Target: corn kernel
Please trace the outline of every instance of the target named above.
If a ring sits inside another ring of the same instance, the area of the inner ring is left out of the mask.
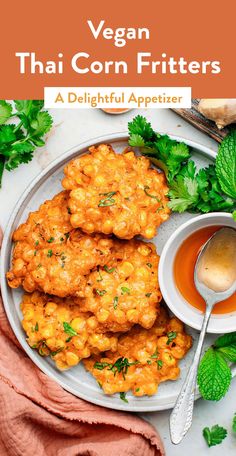
[[[75,353],[71,352],[68,351],[66,354],[66,361],[69,366],[74,366],[78,364],[79,360],[79,358]]]

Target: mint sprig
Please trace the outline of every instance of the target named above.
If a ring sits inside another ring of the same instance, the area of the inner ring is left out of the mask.
[[[225,395],[229,388],[232,376],[231,375],[231,371],[229,365],[230,362],[236,362],[236,331],[219,337],[215,342],[213,346],[206,351],[199,365],[198,372],[198,384],[200,392],[203,398],[207,400],[218,401]]]

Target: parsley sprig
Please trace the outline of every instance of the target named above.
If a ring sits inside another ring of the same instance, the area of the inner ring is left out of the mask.
[[[42,147],[45,143],[43,139],[44,135],[51,129],[53,121],[52,118],[47,111],[43,111],[43,101],[39,100],[14,100],[14,107],[9,103],[4,100],[0,100],[0,187],[1,185],[4,169],[10,171],[16,168],[21,164],[30,162],[33,157],[33,153],[37,147]],[[10,120],[17,119],[18,123],[9,123]]]
[[[213,211],[224,211],[233,212],[236,220],[236,130],[232,130],[219,147],[218,153],[215,165],[211,165],[198,171],[194,162],[191,158],[191,152],[188,146],[184,143],[173,140],[167,135],[161,135],[153,130],[151,124],[147,121],[145,117],[138,115],[128,124],[129,132],[129,144],[134,147],[139,147],[142,154],[148,155],[151,161],[165,172],[169,188],[169,207],[176,212],[180,212],[189,211],[199,213],[207,213]]]

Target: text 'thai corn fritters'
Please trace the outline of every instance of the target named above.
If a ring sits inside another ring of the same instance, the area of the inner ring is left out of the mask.
[[[88,276],[84,299],[77,300],[81,310],[92,312],[103,326],[105,331],[128,331],[133,325],[137,323],[146,328],[151,328],[155,321],[159,311],[159,303],[161,299],[161,294],[158,282],[158,265],[159,259],[153,244],[135,240],[128,241],[114,240],[112,250],[112,258],[104,267],[99,267]]]
[[[57,367],[62,370],[70,368],[78,364],[81,359],[89,357],[93,353],[97,354],[102,351],[109,350],[115,351],[117,348],[117,336],[113,334],[101,334],[98,321],[91,313],[81,313],[79,307],[75,305],[72,298],[68,298],[62,299],[37,292],[30,294],[25,294],[21,304],[21,308],[23,315],[22,325],[27,335],[27,341],[32,348],[36,348],[42,356],[50,355],[55,362]]]
[[[13,240],[16,244],[14,249],[12,263],[12,268],[7,274],[8,283],[11,288],[18,288],[21,284],[27,292],[32,292],[38,290],[61,297],[80,294],[86,285],[85,277],[96,265],[105,265],[109,258],[110,250],[112,245],[112,241],[98,234],[92,236],[86,235],[79,230],[74,230],[69,221],[68,204],[68,192],[64,191],[57,195],[51,200],[47,201],[40,206],[39,210],[30,214],[26,222],[20,225],[13,235]]]
[[[169,319],[166,311],[162,309],[161,314],[152,328],[148,330],[136,326],[130,330],[127,334],[119,336],[117,352],[108,352],[96,356],[92,356],[88,359],[83,361],[86,369],[90,371],[106,394],[113,394],[119,392],[128,392],[130,389],[135,396],[152,395],[156,393],[158,388],[159,383],[169,380],[174,380],[178,378],[180,371],[178,364],[179,360],[184,357],[191,346],[192,342],[191,336],[187,335],[184,331],[183,324],[176,318]]]
[[[72,214],[70,220],[73,227],[80,228],[87,233],[100,232],[106,234],[113,234],[122,239],[130,239],[137,235],[141,235],[145,238],[150,239],[155,236],[157,227],[168,218],[170,211],[167,205],[168,201],[167,194],[168,190],[164,174],[151,168],[149,159],[135,156],[134,151],[122,154],[116,154],[110,145],[101,145],[89,148],[90,153],[72,160],[65,168],[65,177],[62,182],[65,189],[70,191],[69,207]]]

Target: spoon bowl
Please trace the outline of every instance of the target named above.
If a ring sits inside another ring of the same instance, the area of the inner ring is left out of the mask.
[[[228,228],[224,227],[215,233],[204,245],[200,251],[195,265],[194,276],[195,285],[198,291],[204,299],[206,303],[206,309],[202,326],[196,351],[192,363],[173,410],[170,417],[170,429],[171,439],[174,444],[179,444],[187,433],[192,423],[193,410],[198,366],[205,336],[212,310],[215,304],[231,296],[236,291],[236,230],[232,228]]]

